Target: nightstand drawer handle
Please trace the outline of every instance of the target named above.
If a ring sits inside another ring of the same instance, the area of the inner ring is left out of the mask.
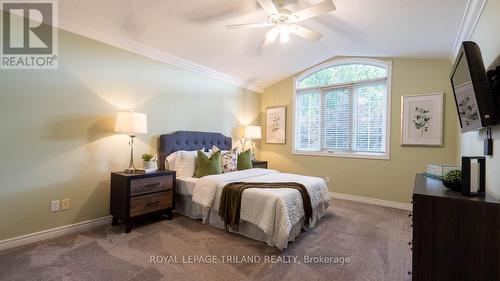
[[[153,201],[155,202],[150,202],[145,204],[145,207],[150,207],[158,205],[162,202],[159,201]]]
[[[160,191],[165,189],[165,186],[161,183],[149,183],[151,184],[146,184],[138,186],[132,187],[131,193],[134,194],[144,193],[149,192],[153,192]]]

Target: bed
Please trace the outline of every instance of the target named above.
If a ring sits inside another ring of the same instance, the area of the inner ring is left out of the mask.
[[[259,189],[253,188],[245,190],[241,199],[241,221],[238,231],[231,231],[268,244],[281,250],[285,249],[290,241],[294,241],[301,231],[314,227],[316,222],[322,218],[330,202],[330,196],[325,181],[321,178],[284,173],[269,169],[254,168],[252,169],[196,178],[188,175],[178,176],[175,193],[175,212],[220,228],[224,228],[224,224],[218,213],[219,200],[223,188],[227,183],[234,182],[298,182],[307,187],[313,208],[313,216],[308,226],[304,226],[304,211],[300,194],[297,190],[289,189]],[[232,139],[219,133],[184,131],[180,131],[160,136],[159,154],[160,168],[164,169],[167,156],[180,151],[210,150],[214,145],[223,150],[230,150],[232,146]]]

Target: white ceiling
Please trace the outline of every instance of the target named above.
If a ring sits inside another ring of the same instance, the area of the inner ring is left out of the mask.
[[[346,56],[366,56],[449,59],[466,9],[467,0],[334,0],[337,11],[302,22],[302,25],[325,35],[320,42],[311,42],[291,34],[291,42],[282,45],[278,43],[266,48],[261,47],[268,28],[227,30],[225,24],[267,21],[267,15],[254,0],[122,0],[59,0],[59,27],[78,33],[83,30],[99,33],[117,42],[135,42],[141,45],[223,73],[250,84],[264,88],[280,80],[337,55]],[[277,0],[293,12],[323,0]]]

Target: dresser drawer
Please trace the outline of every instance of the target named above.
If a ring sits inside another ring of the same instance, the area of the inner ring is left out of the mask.
[[[130,217],[132,217],[164,209],[171,208],[172,206],[172,191],[166,191],[168,192],[163,192],[145,195],[133,197],[130,200]]]
[[[173,176],[167,175],[168,176],[163,176],[148,178],[137,179],[131,180],[130,185],[130,192],[131,196],[148,193],[171,190],[173,189]]]

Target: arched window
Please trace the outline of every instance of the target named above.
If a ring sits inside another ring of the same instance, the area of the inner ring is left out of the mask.
[[[389,155],[389,148],[390,80],[391,66],[389,62],[365,59],[344,59],[331,62],[308,71],[296,79],[295,90],[294,153],[301,154],[320,154],[325,155],[382,158],[387,159]]]

